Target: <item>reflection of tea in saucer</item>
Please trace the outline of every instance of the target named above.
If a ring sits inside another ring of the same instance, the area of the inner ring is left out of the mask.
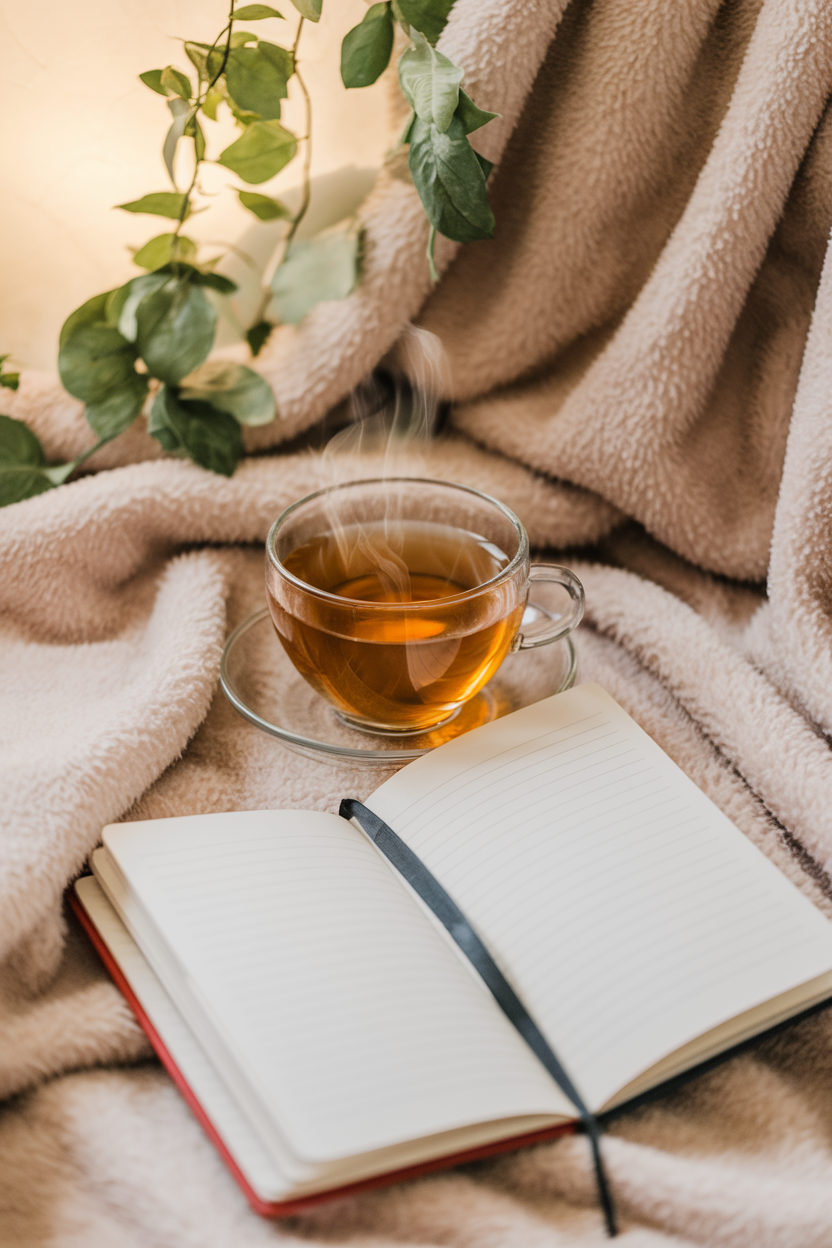
[[[375,521],[316,536],[283,557],[283,566],[293,577],[328,594],[370,607],[334,618],[325,601],[305,598],[302,612],[290,612],[272,594],[268,598],[278,635],[297,670],[347,716],[414,731],[446,718],[488,681],[510,648],[522,617],[523,603],[507,597],[500,586],[463,606],[451,601],[492,581],[511,562],[505,552],[478,535],[447,525],[417,520],[400,520],[393,523]],[[405,607],[401,612],[373,611],[370,604]]]
[[[275,635],[268,610],[262,609],[244,620],[228,638],[221,663],[221,686],[228,700],[248,722],[297,751],[324,761],[374,767],[395,767],[416,758],[483,723],[572,686],[575,676],[575,653],[570,638],[535,653],[509,656],[484,690],[469,701],[449,723],[423,733],[378,735],[355,729],[340,719],[326,700],[311,695],[309,685],[295,669]]]

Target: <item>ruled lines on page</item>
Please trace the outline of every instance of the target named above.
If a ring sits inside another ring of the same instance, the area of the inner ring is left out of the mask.
[[[297,1156],[315,1162],[349,1156],[478,1121],[568,1111],[497,1008],[467,974],[369,843],[343,819],[321,813],[284,811],[218,815],[109,828],[104,842],[173,953],[213,1026],[269,1107]]]
[[[588,1100],[598,1108],[637,1075],[702,1032],[832,967],[832,928],[602,689],[585,685],[495,723],[400,772],[367,802],[427,863],[478,928]]]
[[[230,1153],[260,1198],[265,1201],[279,1200],[291,1186],[257,1137],[174,1004],[126,929],[95,879],[88,875],[74,885],[80,900],[173,1060]]]

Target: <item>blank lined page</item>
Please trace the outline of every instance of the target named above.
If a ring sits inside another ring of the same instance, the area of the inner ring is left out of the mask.
[[[598,1109],[652,1064],[720,1023],[832,969],[832,927],[598,685],[585,685],[534,705],[461,738],[404,769],[378,789],[367,803],[420,855],[477,927],[589,1103]]]
[[[296,1157],[316,1164],[472,1123],[526,1114],[571,1114],[569,1107],[488,996],[434,930],[385,861],[355,828],[336,816],[312,812],[282,811],[198,816],[110,826],[104,833],[104,844],[157,932],[161,934],[209,1023],[272,1116]]]
[[[262,1201],[275,1201],[284,1197],[290,1185],[258,1139],[160,982],[143,956],[94,878],[88,875],[76,881],[74,888],[80,900],[176,1065],[235,1161]]]

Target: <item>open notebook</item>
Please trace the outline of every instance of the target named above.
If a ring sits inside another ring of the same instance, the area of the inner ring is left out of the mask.
[[[76,907],[163,1057],[261,1212],[287,1213],[328,1192],[538,1138],[576,1122],[576,1110],[501,1011],[468,961],[415,894],[361,831],[337,815],[303,811],[265,811],[184,817],[109,826],[92,860],[94,874],[76,882]],[[445,745],[389,778],[366,802],[417,853],[470,919],[593,1112],[611,1109],[832,995],[832,927],[599,686],[585,685],[521,710]]]

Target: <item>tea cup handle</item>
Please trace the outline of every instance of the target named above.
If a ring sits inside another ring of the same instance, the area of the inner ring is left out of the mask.
[[[530,582],[547,582],[559,584],[567,591],[571,599],[571,612],[565,617],[559,616],[552,618],[549,626],[525,632],[519,631],[513,642],[512,651],[529,650],[564,639],[579,623],[584,615],[585,599],[583,587],[579,579],[565,567],[553,564],[540,563],[531,565],[529,575]]]

